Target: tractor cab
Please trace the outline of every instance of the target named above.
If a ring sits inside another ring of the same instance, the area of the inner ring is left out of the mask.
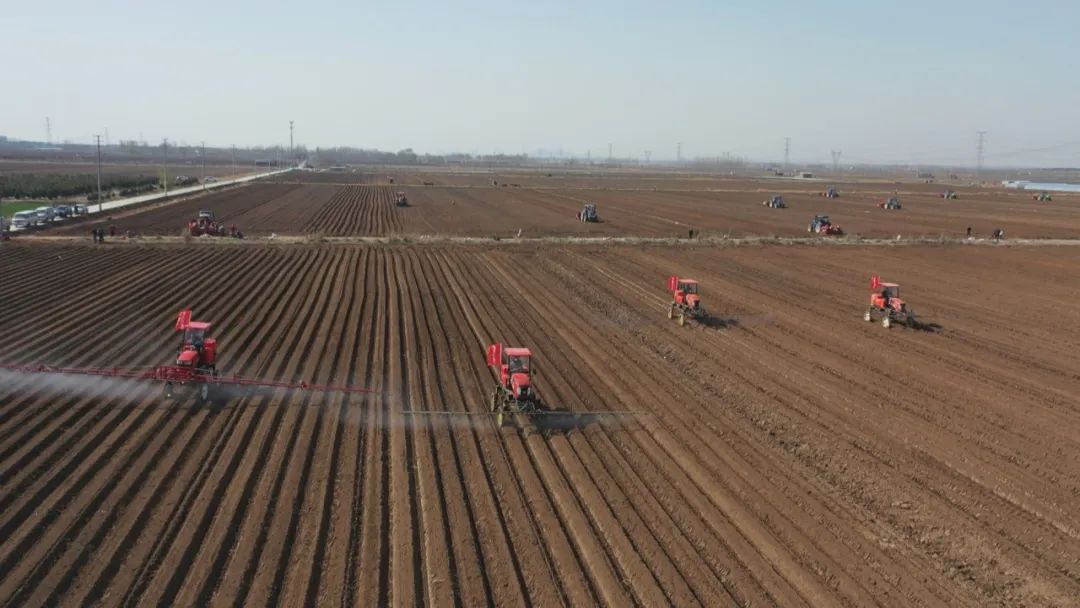
[[[599,222],[599,218],[596,203],[585,203],[582,209],[578,214],[578,219],[583,222]]]
[[[689,279],[678,279],[676,286],[676,291],[681,292],[686,295],[694,294],[694,295],[698,294],[698,288],[699,286],[698,281]]]
[[[876,274],[871,280],[871,306],[882,309],[889,308],[899,310],[903,310],[906,306],[900,296],[900,285],[896,283],[890,283],[882,282]]]
[[[670,276],[668,283],[668,288],[672,291],[673,297],[673,306],[680,307],[684,307],[688,309],[698,309],[700,305],[699,284],[698,280]]]
[[[177,365],[205,369],[214,369],[216,362],[216,340],[208,335],[211,326],[209,322],[191,321],[191,310],[186,310],[179,313],[175,330],[183,332],[182,342],[177,358]]]
[[[501,344],[493,344],[488,347],[488,365],[498,368],[500,384],[515,400],[528,400],[534,397],[531,385],[532,366],[531,361],[532,354],[529,348],[521,348],[505,347]]]
[[[863,319],[868,322],[879,319],[883,327],[888,328],[894,323],[901,323],[911,327],[918,326],[914,313],[900,296],[900,284],[881,282],[879,275],[873,275],[870,284],[870,301],[868,309],[864,312]]]
[[[203,209],[198,212],[197,220],[202,221],[206,221],[213,222],[215,217],[212,210]]]

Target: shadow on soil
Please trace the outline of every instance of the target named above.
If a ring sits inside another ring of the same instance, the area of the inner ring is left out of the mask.
[[[698,320],[698,324],[704,327],[716,329],[733,328],[739,326],[739,321],[734,318],[725,318],[713,316],[709,316]]]
[[[908,327],[914,330],[932,333],[939,333],[943,328],[940,324],[934,323],[925,323],[917,321]]]

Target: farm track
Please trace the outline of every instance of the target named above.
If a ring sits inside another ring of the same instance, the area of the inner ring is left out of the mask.
[[[1068,270],[1080,261],[1071,249],[780,248],[683,249],[654,247],[563,248],[387,247],[98,248],[44,243],[1,251],[15,278],[0,285],[0,300],[14,305],[0,320],[0,362],[84,366],[139,366],[166,363],[175,350],[171,321],[182,306],[215,323],[223,369],[248,376],[368,386],[379,392],[365,396],[248,389],[218,407],[196,407],[190,399],[164,403],[157,387],[118,381],[65,381],[30,375],[0,379],[0,605],[571,605],[991,606],[1066,605],[1080,594],[1080,518],[1072,506],[1080,489],[1078,447],[1080,315],[1069,306],[1080,285]],[[492,340],[528,346],[536,353],[538,390],[550,408],[634,411],[642,415],[586,419],[579,428],[495,427],[493,419],[408,412],[485,412],[494,374],[484,366],[483,349]],[[394,208],[391,187],[353,186],[317,193],[302,185],[293,195],[331,198],[309,220],[317,230],[403,231],[416,208]],[[938,331],[887,330],[860,321],[867,273],[903,282],[906,297]],[[681,328],[665,319],[665,277],[671,273],[696,275],[714,322]],[[960,271],[969,287],[953,290]],[[49,269],[33,281],[26,270]]]

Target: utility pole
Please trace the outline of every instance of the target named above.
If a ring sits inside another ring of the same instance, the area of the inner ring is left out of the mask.
[[[293,119],[289,121],[290,135],[289,159],[290,164],[294,156],[293,134],[294,124]]]
[[[164,163],[163,166],[163,180],[164,190],[165,196],[168,196],[168,179],[167,166],[168,162],[167,151],[168,142],[167,138],[163,138]]]
[[[107,126],[105,129],[105,134],[104,136],[106,149],[109,145],[109,130]]]
[[[838,173],[838,165],[842,152],[837,150],[831,151],[833,166],[834,173]]]
[[[232,167],[234,174],[236,170],[236,148],[235,144],[231,146],[232,150]]]
[[[206,162],[205,141],[201,141],[202,171],[203,175],[202,179],[204,192],[207,188],[206,183]]]
[[[981,181],[984,158],[984,138],[987,132],[988,131],[977,131],[976,134],[977,138],[976,147],[977,156],[976,171],[976,177],[977,181]]]
[[[98,208],[99,215],[102,211],[102,205],[103,201],[102,197],[101,180],[101,135],[95,135],[97,147],[97,198],[99,205],[99,210]]]
[[[785,143],[784,148],[784,167],[783,171],[786,177],[789,169],[789,159],[790,145],[791,137],[785,137],[784,140]]]

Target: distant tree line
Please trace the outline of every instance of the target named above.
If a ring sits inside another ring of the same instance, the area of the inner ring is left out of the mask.
[[[89,195],[92,200],[96,200],[97,179],[95,174],[69,174],[23,173],[19,174],[0,175],[0,195],[6,198],[49,199]],[[159,180],[154,176],[103,175],[101,185],[103,193],[117,191],[122,196],[128,196],[155,189]]]

